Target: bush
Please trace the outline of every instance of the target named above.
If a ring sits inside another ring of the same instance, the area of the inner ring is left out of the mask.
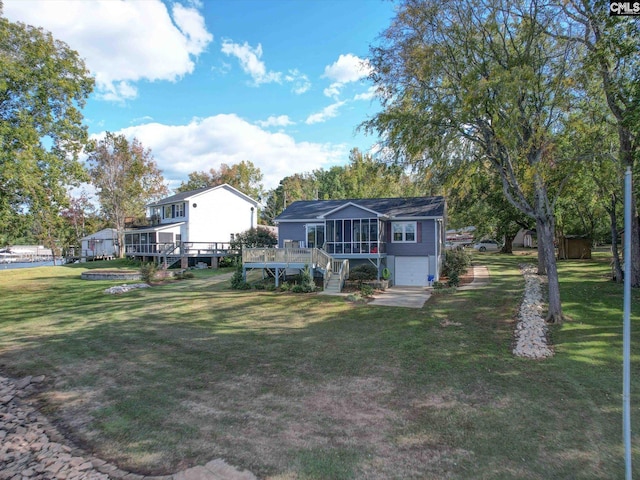
[[[455,277],[457,282],[459,283],[459,276],[465,273],[471,264],[471,257],[463,250],[445,250],[445,258],[443,264],[443,268],[442,272],[443,276],[447,276],[450,280]]]
[[[192,279],[195,277],[194,273],[187,271],[183,271],[185,272],[178,272],[174,274],[174,278],[180,280]]]
[[[295,287],[291,290],[295,293],[308,293],[316,291],[316,286],[312,276],[308,265],[305,266],[301,273],[300,278],[300,283],[294,286]]]
[[[371,297],[373,296],[375,291],[373,287],[372,286],[367,284],[363,284],[360,288],[360,292],[363,297]]]
[[[452,286],[456,287],[459,285],[460,281],[459,276],[457,272],[453,272],[449,275],[447,284],[450,288]]]
[[[142,280],[146,283],[151,283],[155,278],[157,271],[157,266],[153,261],[148,263],[142,263],[140,266],[140,272]]]
[[[243,275],[242,265],[240,263],[236,269],[230,281],[232,289],[241,290],[246,290],[252,287],[244,280]]]
[[[376,267],[370,264],[363,264],[357,266],[350,270],[349,276],[349,280],[358,281],[360,285],[365,281],[376,280],[378,272]]]

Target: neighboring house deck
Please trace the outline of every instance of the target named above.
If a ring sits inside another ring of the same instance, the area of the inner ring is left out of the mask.
[[[323,275],[325,285],[328,277],[335,276],[338,266],[346,264],[340,275],[344,277],[350,268],[362,263],[369,263],[377,267],[379,277],[385,268],[391,272],[393,284],[399,285],[426,286],[439,279],[444,249],[446,204],[443,197],[418,197],[410,198],[336,200],[294,202],[277,217],[279,244],[277,249],[261,252],[254,259],[252,251],[242,255],[245,269],[261,268],[270,270],[277,278],[285,271],[307,265]],[[329,258],[326,263],[332,268],[323,268],[324,259],[319,263],[315,262],[318,251]],[[304,250],[306,257],[297,257]]]
[[[235,235],[256,227],[258,202],[227,184],[177,194],[147,205],[149,225],[128,229],[125,233],[125,256],[146,261],[154,261],[169,266],[179,261],[182,267],[191,266],[201,262],[213,267],[217,266],[219,258],[240,253],[230,248]]]

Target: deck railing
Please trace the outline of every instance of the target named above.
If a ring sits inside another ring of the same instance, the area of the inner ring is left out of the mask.
[[[238,254],[237,250],[232,249],[230,242],[183,242],[179,243],[147,243],[125,244],[125,252],[131,256],[146,254],[153,256],[163,256],[170,252],[173,254],[185,254],[190,256],[209,255],[227,255]]]
[[[271,263],[286,264],[297,264],[320,265],[320,260],[324,260],[323,269],[327,263],[327,254],[315,248],[244,248],[242,251],[242,257],[243,263],[248,263],[267,264]]]

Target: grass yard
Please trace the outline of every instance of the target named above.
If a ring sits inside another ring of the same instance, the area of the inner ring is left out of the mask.
[[[48,383],[40,395],[44,411],[85,448],[125,469],[144,474],[167,474],[220,457],[267,479],[618,479],[624,476],[622,429],[622,287],[607,280],[608,258],[600,253],[591,261],[564,261],[559,264],[563,305],[568,321],[551,332],[557,355],[541,362],[516,358],[510,354],[516,315],[524,284],[517,265],[534,257],[479,253],[473,261],[488,265],[492,282],[482,289],[433,296],[421,310],[350,304],[344,298],[259,291],[231,291],[227,282],[216,283],[216,271],[196,271],[196,278],[113,296],[102,293],[115,282],[80,280],[80,272],[89,267],[111,267],[113,263],[0,271],[0,374],[15,376],[46,374]],[[632,379],[638,379],[640,304],[634,291],[633,310]],[[634,435],[634,476],[640,476],[640,452]],[[640,431],[639,410],[633,406],[633,431]],[[632,406],[640,389],[633,380]]]

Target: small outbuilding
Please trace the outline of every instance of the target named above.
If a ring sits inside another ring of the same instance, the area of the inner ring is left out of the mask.
[[[591,249],[592,241],[588,238],[580,236],[563,236],[559,238],[558,245],[558,260],[571,259],[592,259]]]
[[[81,250],[80,261],[83,262],[97,260],[110,259],[117,258],[119,252],[117,242],[117,233],[116,229],[110,228],[106,228],[95,233],[81,238]]]

